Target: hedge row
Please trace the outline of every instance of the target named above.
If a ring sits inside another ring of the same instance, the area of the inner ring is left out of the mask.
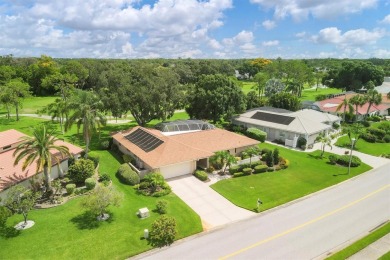
[[[350,159],[350,155],[337,155],[331,154],[333,155],[329,155],[328,159],[331,164],[340,164],[338,165],[348,166],[349,164]],[[358,167],[361,163],[361,161],[359,157],[352,155],[351,162],[351,167]]]
[[[261,129],[253,128],[248,128],[246,132],[246,135],[249,137],[259,141],[264,142],[267,136],[266,132],[259,130]]]
[[[200,180],[202,181],[206,181],[208,178],[208,176],[206,172],[205,171],[197,170],[194,172],[194,176]]]
[[[139,183],[140,182],[140,178],[138,174],[126,163],[125,163],[121,165],[120,166],[117,172],[117,176],[119,180],[125,184],[134,185]]]

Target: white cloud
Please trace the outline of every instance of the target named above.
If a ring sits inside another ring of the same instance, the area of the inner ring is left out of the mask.
[[[381,22],[382,23],[386,24],[390,24],[390,14],[385,17],[384,18]]]
[[[318,35],[313,36],[312,38],[314,42],[322,44],[334,44],[340,47],[355,46],[362,46],[375,43],[380,39],[385,36],[386,32],[382,29],[375,29],[371,31],[364,29],[359,29],[347,31],[344,33],[339,29],[335,27],[328,27],[330,28],[325,28],[319,31]]]
[[[274,40],[272,41],[265,41],[261,44],[264,46],[268,47],[275,46],[279,45],[279,41],[278,40]]]
[[[304,38],[306,36],[306,32],[304,31],[302,32],[297,33],[294,35],[298,38]]]
[[[61,57],[65,55],[71,57],[127,57],[175,57],[179,55],[185,57],[194,57],[203,53],[201,49],[210,46],[216,49],[221,47],[209,37],[210,32],[224,25],[224,11],[233,7],[232,0],[209,0],[205,1],[191,0],[158,0],[153,4],[145,4],[139,0],[107,0],[103,1],[89,0],[70,0],[64,1],[38,0],[36,1],[20,1],[19,6],[4,10],[0,9],[0,40],[2,53],[15,53],[13,49],[18,48],[21,56],[31,55],[38,56],[42,53],[56,57]],[[236,42],[245,41],[246,34],[237,36]],[[132,34],[137,35],[142,41],[130,41]],[[66,54],[62,51],[66,49]]]
[[[266,30],[270,30],[276,27],[276,25],[275,21],[269,20],[265,20],[262,24],[262,25]]]
[[[373,8],[378,4],[378,0],[343,0],[333,1],[311,0],[250,0],[251,3],[258,4],[268,9],[274,9],[274,17],[278,19],[283,19],[290,16],[295,20],[301,20],[306,18],[311,15],[317,18],[331,18],[336,17],[341,15],[357,13],[362,11],[366,9]]]

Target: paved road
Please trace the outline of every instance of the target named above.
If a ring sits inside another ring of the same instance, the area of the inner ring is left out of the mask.
[[[390,163],[389,163],[354,179],[333,187],[293,204],[269,211],[261,215],[197,236],[176,243],[168,248],[145,254],[138,257],[144,259],[225,259],[229,258],[240,259],[304,259],[323,258],[329,252],[356,239],[390,218]]]

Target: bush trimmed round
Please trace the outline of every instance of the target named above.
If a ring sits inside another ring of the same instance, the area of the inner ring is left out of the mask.
[[[238,165],[233,165],[235,166],[231,166],[229,169],[229,173],[233,175],[235,173],[240,171],[240,166]]]
[[[117,172],[117,175],[120,181],[125,184],[132,185],[138,184],[140,182],[140,178],[138,174],[134,171],[132,169],[129,165],[125,163],[120,166]]]
[[[252,168],[251,168],[247,167],[249,168],[244,168],[242,171],[244,175],[250,175],[252,172]]]
[[[254,171],[255,175],[257,173],[263,173],[267,171],[268,167],[267,165],[258,165],[254,167]]]
[[[242,172],[237,172],[233,174],[233,178],[235,178],[244,176],[244,173]]]
[[[85,179],[89,178],[89,177],[93,176],[95,170],[94,163],[94,162],[88,159],[78,159],[74,164],[69,167],[68,171],[68,175],[70,179],[77,183],[84,183]]]
[[[74,184],[67,184],[66,187],[67,194],[71,195],[72,194],[73,194],[76,188],[76,185]]]
[[[87,189],[87,190],[91,190],[95,188],[96,184],[96,180],[93,178],[87,178],[85,181],[85,185]]]
[[[202,181],[206,181],[208,178],[208,176],[206,172],[204,171],[198,170],[194,172],[194,176],[200,180]]]

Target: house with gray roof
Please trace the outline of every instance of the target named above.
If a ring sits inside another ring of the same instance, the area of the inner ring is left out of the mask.
[[[296,147],[298,138],[303,136],[307,141],[307,145],[313,144],[320,133],[324,133],[326,135],[334,131],[333,126],[334,123],[340,124],[341,119],[337,116],[309,109],[305,109],[294,112],[288,110],[269,107],[261,107],[259,108],[251,109],[242,114],[232,118],[232,124],[241,125],[248,128],[252,127],[257,128],[267,133],[267,141],[279,140],[284,141],[286,146]]]

